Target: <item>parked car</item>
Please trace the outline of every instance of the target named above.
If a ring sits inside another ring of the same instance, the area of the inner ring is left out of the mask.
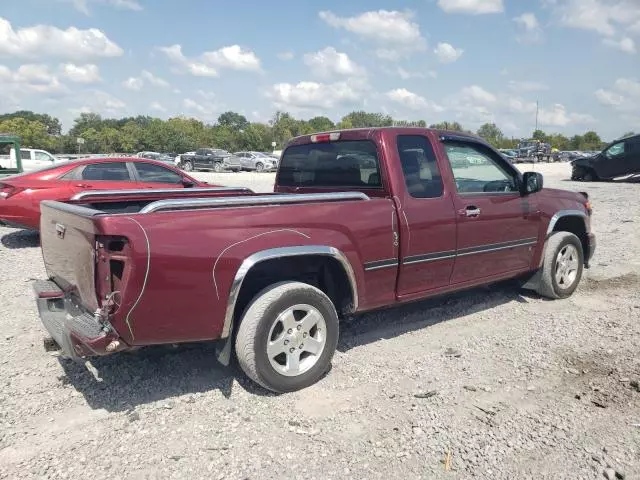
[[[242,170],[256,171],[259,172],[273,170],[277,168],[277,160],[261,152],[249,151],[235,152],[233,155],[240,158],[240,163]]]
[[[241,171],[241,159],[222,149],[206,148],[201,148],[196,151],[194,155],[183,159],[180,166],[186,171],[203,170],[209,170],[217,172],[221,172],[225,170],[230,170],[236,172]]]
[[[20,148],[20,154],[23,172],[33,171],[59,163],[63,161],[45,150],[26,148]],[[15,151],[13,148],[9,154],[0,156],[0,167],[7,169],[15,169],[17,164]]]
[[[571,162],[572,168],[571,180],[576,180],[591,181],[604,180],[631,175],[640,175],[640,134],[615,141],[607,146],[603,151],[591,156],[576,159]]]
[[[0,224],[35,230],[39,229],[40,209],[40,202],[44,200],[65,201],[71,199],[74,195],[87,190],[116,190],[144,188],[153,189],[183,188],[211,186],[205,182],[201,182],[185,174],[178,169],[160,162],[139,158],[123,158],[96,158],[66,162],[36,171],[0,178]]]
[[[43,202],[41,246],[48,279],[35,286],[41,320],[66,357],[105,355],[147,345],[219,340],[219,359],[226,364],[234,348],[241,368],[251,379],[268,389],[280,392],[297,390],[315,383],[327,370],[338,343],[339,317],[391,306],[507,279],[519,279],[523,286],[550,298],[567,298],[575,291],[596,247],[591,228],[591,209],[587,194],[544,188],[540,172],[521,173],[483,140],[462,133],[425,129],[391,127],[344,130],[293,138],[284,150],[275,183],[275,193],[208,199],[177,199],[152,202],[135,212],[136,205],[123,201],[120,206],[128,215],[58,202]],[[482,164],[461,168],[453,166],[447,154],[461,151],[484,160]],[[367,156],[376,167],[365,167],[359,157]]]
[[[196,152],[194,151],[190,151],[176,156],[174,162],[178,167],[183,168],[185,162],[189,160],[191,160],[191,165],[193,165],[192,161],[194,156]]]
[[[175,154],[165,154],[157,152],[139,152],[136,156],[139,158],[144,158],[154,160],[165,163],[170,164],[175,164]]]

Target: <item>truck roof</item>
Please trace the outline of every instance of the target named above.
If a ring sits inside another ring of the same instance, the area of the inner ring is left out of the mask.
[[[465,132],[437,129],[423,127],[401,126],[390,126],[386,127],[369,127],[345,129],[337,129],[321,132],[317,132],[310,134],[301,135],[293,138],[289,141],[288,145],[307,143],[311,142],[312,135],[324,135],[334,133],[345,133],[348,138],[367,138],[378,132],[387,132],[399,134],[432,132],[439,136],[452,136],[463,137],[486,143],[482,138],[474,134]]]

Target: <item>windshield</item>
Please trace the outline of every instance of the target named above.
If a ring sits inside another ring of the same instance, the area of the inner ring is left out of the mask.
[[[366,140],[344,141],[289,146],[284,152],[281,160],[277,183],[282,186],[293,187],[320,187],[381,188],[381,183],[379,163],[376,146],[373,142]]]

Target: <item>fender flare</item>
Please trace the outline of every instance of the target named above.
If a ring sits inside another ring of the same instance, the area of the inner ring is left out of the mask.
[[[243,284],[244,280],[252,268],[261,262],[273,259],[288,257],[303,256],[323,256],[332,258],[338,261],[344,270],[350,284],[353,301],[353,312],[357,311],[358,307],[358,288],[354,270],[350,262],[344,253],[340,250],[334,247],[319,245],[309,245],[307,246],[299,246],[283,247],[264,250],[255,253],[246,258],[241,264],[236,273],[229,292],[224,322],[220,338],[223,339],[230,337],[233,326],[233,319],[237,300]]]
[[[560,219],[564,217],[571,216],[581,217],[585,223],[585,230],[587,226],[585,219],[587,218],[587,214],[585,212],[578,210],[560,210],[554,214],[551,218],[547,228],[546,235],[547,238],[554,230],[555,226]]]

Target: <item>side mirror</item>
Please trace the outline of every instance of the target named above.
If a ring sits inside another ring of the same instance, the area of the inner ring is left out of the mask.
[[[525,172],[523,175],[522,195],[527,195],[538,192],[543,189],[543,177],[541,173],[535,172]]]
[[[183,179],[182,182],[183,187],[186,188],[190,188],[194,187],[195,183],[192,181],[187,179]]]

